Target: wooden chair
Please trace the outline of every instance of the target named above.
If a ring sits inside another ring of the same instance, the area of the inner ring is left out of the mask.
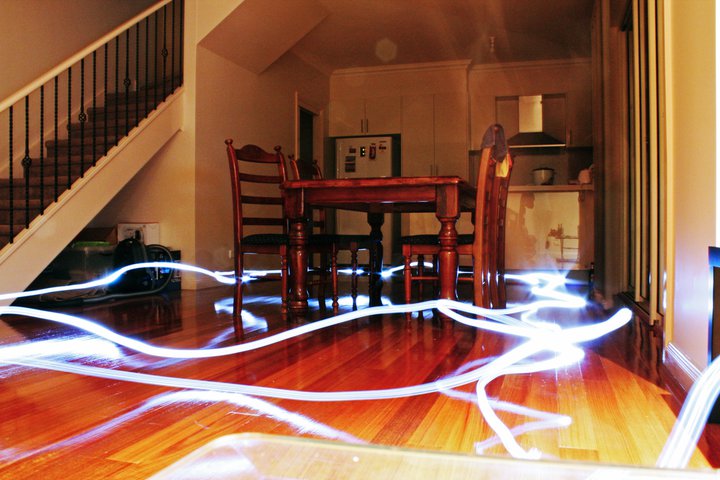
[[[233,244],[235,281],[233,301],[234,305],[233,322],[236,336],[241,337],[243,333],[242,317],[244,258],[245,254],[263,254],[278,255],[280,259],[281,303],[281,313],[286,314],[288,310],[288,245],[287,222],[282,212],[282,199],[279,185],[287,179],[284,156],[279,145],[274,148],[274,153],[267,152],[255,145],[246,145],[239,149],[234,148],[232,139],[227,139],[226,143],[232,189],[234,240]],[[262,169],[269,170],[269,173],[248,173]],[[252,227],[256,232],[248,234],[245,227]]]
[[[458,281],[473,281],[473,303],[478,306],[498,308],[505,303],[504,272],[504,230],[508,188],[512,165],[505,141],[504,132],[501,125],[492,125],[485,133],[478,172],[476,206],[473,216],[474,232],[470,235],[459,235],[457,250],[459,255],[471,255],[473,259],[473,269],[470,275],[459,276]],[[406,303],[410,303],[412,296],[412,282],[437,281],[437,256],[440,250],[438,235],[415,235],[401,238],[402,250],[404,261],[404,282]],[[434,266],[428,273],[423,265],[425,256],[432,257]],[[412,257],[417,257],[417,266],[413,274]]]
[[[337,311],[337,253],[340,251],[349,251],[351,256],[351,293],[353,310],[357,310],[358,280],[359,274],[358,252],[361,250],[368,250],[371,256],[370,261],[372,264],[373,243],[369,235],[353,234],[328,234],[326,228],[326,217],[324,209],[320,209],[317,213],[317,217],[313,219],[315,226],[321,225],[323,233],[330,236],[333,245],[331,263],[334,272],[332,281],[334,294],[333,301],[333,308]],[[289,156],[291,170],[295,179],[300,179],[304,176],[301,175],[300,160],[293,157],[295,156]],[[317,160],[313,160],[311,168],[307,169],[312,179],[323,179],[322,171],[317,162]]]

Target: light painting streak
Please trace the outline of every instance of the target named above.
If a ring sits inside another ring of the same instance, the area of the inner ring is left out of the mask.
[[[431,383],[387,389],[326,392],[311,392],[154,375],[44,360],[36,357],[52,353],[52,343],[31,343],[7,346],[0,349],[0,362],[125,381],[185,389],[189,388],[222,394],[247,395],[318,402],[380,400],[441,392],[476,382],[477,404],[483,416],[511,455],[518,458],[540,458],[540,452],[535,449],[525,450],[514,440],[518,430],[511,431],[497,416],[493,407],[495,403],[487,397],[486,386],[493,380],[504,375],[529,373],[554,369],[580,360],[584,354],[575,344],[598,338],[626,324],[632,318],[629,310],[623,309],[605,321],[590,325],[563,329],[559,325],[535,321],[527,317],[544,308],[579,308],[585,305],[584,299],[557,291],[564,282],[563,277],[543,275],[529,275],[517,279],[533,285],[533,293],[548,299],[503,309],[490,310],[448,300],[433,300],[414,304],[371,307],[322,320],[258,340],[228,347],[192,349],[179,349],[158,347],[120,335],[92,321],[64,314],[14,306],[0,307],[0,314],[15,314],[43,319],[75,327],[114,343],[148,355],[179,359],[209,358],[246,352],[363,317],[435,309],[457,321],[476,328],[524,338],[528,341],[475,369]],[[720,363],[715,361],[688,397],[677,423],[658,462],[658,466],[685,466],[720,388]],[[231,273],[214,272],[194,266],[171,262],[146,262],[125,267],[104,278],[87,283],[32,291],[0,295],[0,301],[61,291],[91,288],[112,283],[129,270],[140,268],[166,268],[208,275],[225,284],[235,284]],[[551,352],[555,356],[541,361],[526,361],[540,352]],[[520,314],[520,320],[510,316]]]
[[[656,464],[658,467],[671,468],[686,468],[704,428],[711,411],[720,393],[720,357],[718,357],[706,368],[690,389],[677,420],[661,453]]]
[[[298,413],[288,411],[274,404],[250,396],[213,391],[196,391],[190,390],[162,394],[147,400],[141,405],[131,411],[124,413],[101,425],[82,433],[65,439],[48,446],[30,451],[19,452],[15,449],[8,449],[0,450],[0,458],[9,463],[15,462],[31,456],[58,450],[96,440],[101,437],[109,434],[126,423],[138,419],[144,414],[152,410],[182,403],[199,405],[223,402],[287,424],[301,434],[307,433],[345,442],[359,444],[363,441],[345,432],[339,431]]]

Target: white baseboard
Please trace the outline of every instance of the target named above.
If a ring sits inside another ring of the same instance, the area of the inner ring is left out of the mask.
[[[701,375],[701,371],[689,360],[687,356],[680,351],[673,343],[669,343],[665,348],[665,352],[664,365],[683,390],[687,393],[691,387]]]

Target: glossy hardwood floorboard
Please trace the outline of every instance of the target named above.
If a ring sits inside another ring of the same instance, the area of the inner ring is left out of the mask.
[[[395,399],[336,402],[286,400],[164,387],[5,364],[0,366],[0,478],[146,478],[216,438],[233,433],[257,432],[472,454],[478,446],[485,455],[509,456],[474,404],[460,396],[474,393],[474,384],[458,388],[456,393],[434,393]],[[187,360],[162,359],[119,347],[115,357],[94,353],[86,342],[66,354],[45,357],[57,361],[155,375],[318,392],[368,390],[430,383],[464,369],[471,362],[494,358],[522,342],[518,339],[439,320],[426,311],[424,317],[407,322],[401,313],[362,318],[257,350],[218,358]],[[501,401],[571,417],[570,426],[530,430],[515,437],[525,449],[537,448],[549,459],[654,466],[676,418],[680,402],[665,385],[656,341],[634,322],[586,347],[583,360],[553,371],[500,377],[488,384],[488,394]],[[54,309],[92,319],[115,331],[160,346],[182,348],[236,345],[229,312],[217,311],[214,303],[231,298],[228,286],[209,289]],[[269,336],[301,323],[284,320],[279,314],[277,283],[263,282],[248,287],[245,342]],[[0,327],[4,347],[19,342],[91,338],[76,329],[37,319],[5,316]],[[708,427],[691,462],[691,468],[720,467],[718,427]],[[582,311],[543,311],[543,317],[565,326],[585,324],[605,319],[605,313],[592,306]],[[512,429],[536,420],[527,413],[498,412],[498,416]],[[523,287],[511,287],[512,301],[524,302],[533,299]],[[311,321],[332,315],[314,306]],[[401,302],[401,288],[395,284],[389,299]]]

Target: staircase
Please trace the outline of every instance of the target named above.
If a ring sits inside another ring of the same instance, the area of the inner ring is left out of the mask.
[[[163,0],[82,51],[26,88],[0,103],[0,118],[10,126],[7,141],[9,151],[6,178],[0,179],[0,293],[24,289],[59,252],[69,243],[180,128],[182,121],[182,102],[177,101],[182,91],[182,54],[182,32],[183,0]],[[141,85],[131,90],[130,85]]]
[[[88,109],[86,121],[71,123],[64,138],[46,141],[44,155],[40,158],[25,159],[22,177],[14,180],[0,179],[0,248],[4,247],[16,235],[29,226],[31,222],[53,203],[103,157],[110,148],[114,146],[144,119],[155,107],[155,101],[147,102],[146,99],[165,98],[171,86],[180,84],[179,79],[172,79],[161,85],[142,89],[135,92],[108,93],[106,106]]]

